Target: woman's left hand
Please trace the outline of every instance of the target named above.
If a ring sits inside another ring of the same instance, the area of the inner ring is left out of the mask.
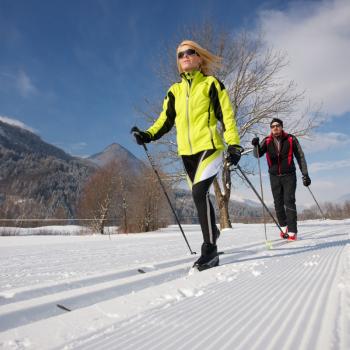
[[[237,165],[241,157],[241,153],[243,152],[243,148],[241,146],[237,145],[229,145],[227,150],[228,152],[228,161],[230,164]]]

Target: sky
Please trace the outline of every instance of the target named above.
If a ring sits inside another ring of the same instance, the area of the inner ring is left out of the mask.
[[[350,169],[350,65],[350,2],[345,0],[299,1],[190,0],[186,2],[97,0],[51,1],[0,0],[0,119],[26,127],[35,132],[45,141],[55,145],[76,156],[86,156],[98,153],[113,142],[119,143],[140,158],[145,159],[142,149],[134,143],[129,132],[133,125],[145,126],[139,110],[145,103],[145,99],[162,101],[165,91],[156,73],[165,44],[173,41],[185,26],[200,24],[209,18],[215,27],[223,28],[233,33],[243,29],[253,32],[263,32],[267,45],[287,53],[289,62],[284,74],[304,91],[308,100],[321,105],[326,119],[309,140],[301,140],[309,166],[313,189],[317,198],[321,200],[336,200],[350,192],[348,173]],[[300,203],[308,205],[314,201],[303,186],[299,186],[297,194]],[[266,199],[271,200],[265,162],[262,160]],[[249,188],[238,188],[235,196],[252,197]]]

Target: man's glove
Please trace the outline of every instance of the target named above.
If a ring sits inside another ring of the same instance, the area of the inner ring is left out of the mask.
[[[307,187],[311,184],[311,180],[308,174],[302,176],[303,185]]]
[[[227,150],[228,154],[227,161],[228,159],[229,164],[237,165],[241,157],[241,153],[243,152],[243,148],[241,146],[237,145],[229,145]]]
[[[251,142],[251,144],[255,147],[259,146],[259,137],[254,137]]]
[[[131,132],[135,138],[137,143],[140,145],[151,142],[152,141],[152,137],[150,133],[139,130],[138,127],[134,126],[131,130]]]

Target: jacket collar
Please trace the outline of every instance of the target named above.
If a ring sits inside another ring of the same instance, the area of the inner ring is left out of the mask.
[[[192,80],[192,81],[199,77],[202,77],[203,75],[204,74],[200,71],[196,70],[189,72],[184,72],[180,74],[182,78],[188,80]]]

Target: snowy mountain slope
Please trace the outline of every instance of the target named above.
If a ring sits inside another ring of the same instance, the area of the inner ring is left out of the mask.
[[[122,146],[116,143],[113,143],[105,148],[103,151],[93,155],[86,159],[101,167],[105,166],[110,163],[114,161],[118,161],[124,164],[125,167],[129,169],[130,173],[136,173],[140,172],[145,169],[144,163],[136,157],[129,151]]]
[[[197,257],[190,255],[176,225],[152,234],[112,236],[110,241],[106,236],[60,237],[2,237],[0,252],[0,349],[309,349],[347,349],[350,345],[350,275],[350,259],[349,242],[350,220],[340,221],[323,221],[300,224],[300,241],[288,243],[275,239],[278,234],[272,225],[268,227],[268,236],[273,242],[274,250],[266,250],[263,239],[264,233],[261,225],[236,225],[234,229],[222,232],[218,246],[227,253],[220,256],[221,266],[204,272],[188,275],[188,269]],[[201,240],[198,226],[184,226],[192,249],[199,251]],[[57,307],[58,302],[73,311],[69,312]],[[141,267],[145,273],[139,273]]]

